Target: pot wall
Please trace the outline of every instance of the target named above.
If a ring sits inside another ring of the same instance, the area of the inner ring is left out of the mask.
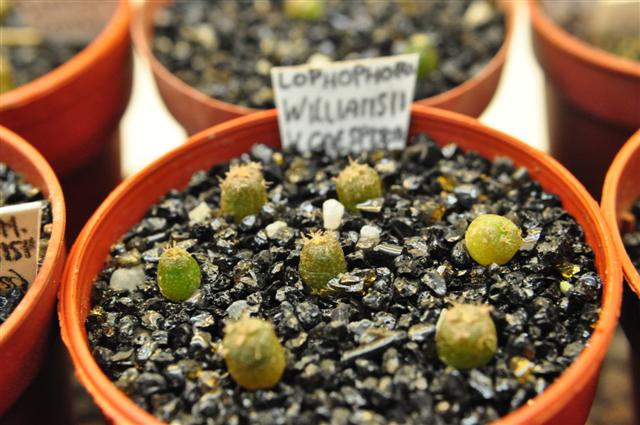
[[[87,342],[84,321],[90,308],[90,295],[93,279],[102,268],[110,246],[144,215],[148,208],[170,189],[185,186],[193,172],[233,158],[248,150],[256,142],[279,146],[276,111],[267,111],[219,125],[195,135],[184,145],[164,156],[120,185],[106,200],[84,228],[75,245],[66,268],[59,312],[62,324],[62,336],[71,354],[77,375],[107,416],[116,423],[159,423],[153,417],[138,407],[116,388],[102,372],[90,353]],[[497,155],[510,156],[516,164],[526,166],[542,186],[560,196],[566,208],[584,228],[588,243],[594,248],[597,269],[604,282],[603,311],[590,343],[572,366],[541,395],[494,424],[569,424],[584,423],[592,403],[600,367],[617,321],[621,294],[621,274],[619,264],[613,252],[612,242],[597,205],[573,176],[548,156],[508,136],[483,126],[474,119],[435,109],[413,106],[411,132],[428,132],[441,144],[455,142],[465,149],[472,149],[491,159]]]
[[[22,175],[31,183],[40,188],[51,203],[53,222],[53,227],[50,242],[42,266],[23,299],[6,321],[0,327],[0,413],[0,417],[19,396],[37,373],[49,342],[57,290],[61,279],[65,257],[64,240],[65,220],[65,206],[61,188],[51,168],[42,156],[22,138],[14,133],[0,126],[0,160]]]
[[[132,36],[137,50],[149,63],[160,93],[168,109],[175,118],[186,130],[190,135],[213,125],[258,111],[211,98],[180,80],[159,62],[152,52],[153,24],[155,13],[170,4],[171,0],[145,0],[137,8],[133,17]],[[475,77],[452,89],[438,95],[416,102],[422,105],[441,108],[476,117],[482,113],[492,99],[500,79],[502,70],[513,33],[515,8],[513,3],[506,1],[498,1],[504,11],[506,27],[503,45],[491,61]]]
[[[119,0],[115,12],[100,35],[83,50],[67,62],[38,79],[2,94],[0,98],[0,125],[6,126],[26,139],[41,152],[61,179],[65,191],[69,196],[70,229],[68,237],[72,240],[86,220],[104,198],[121,180],[118,126],[129,100],[132,81],[132,61],[129,30],[131,12],[128,0]]]
[[[593,47],[571,35],[546,16],[538,0],[529,0],[534,51],[547,79],[546,87],[548,132],[552,154],[583,182],[594,196],[599,197],[606,170],[618,150],[640,125],[640,63],[622,58]]]
[[[601,204],[606,219],[612,231],[617,250],[621,260],[625,279],[627,284],[624,288],[622,311],[620,322],[630,344],[632,353],[631,357],[635,397],[636,420],[640,420],[640,329],[638,325],[640,321],[640,275],[635,267],[626,251],[621,236],[623,229],[623,221],[633,221],[630,211],[631,207],[636,200],[640,198],[640,150],[640,129],[623,147],[616,156],[606,176]]]

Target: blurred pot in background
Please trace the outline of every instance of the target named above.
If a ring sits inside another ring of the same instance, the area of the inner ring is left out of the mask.
[[[640,73],[638,28],[640,23],[636,2],[610,2],[600,1],[560,2],[529,0],[533,41],[536,56],[546,75],[546,95],[548,127],[551,153],[581,180],[594,196],[598,199],[606,171],[618,150],[640,125]],[[603,47],[616,52],[604,51]]]

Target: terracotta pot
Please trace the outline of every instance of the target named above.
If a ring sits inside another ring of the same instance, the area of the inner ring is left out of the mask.
[[[640,326],[640,275],[634,266],[624,246],[621,235],[624,230],[623,223],[626,221],[633,222],[633,217],[630,212],[631,206],[640,196],[640,134],[640,129],[633,136],[623,147],[616,156],[607,173],[603,189],[601,205],[605,218],[613,232],[613,238],[620,259],[627,284],[624,289],[623,304],[621,318],[621,324],[631,346],[634,380],[636,418],[640,421]]]
[[[573,36],[552,21],[543,11],[538,0],[529,0],[529,5],[535,54],[546,75],[546,92],[548,129],[551,152],[558,159],[584,183],[594,196],[599,197],[606,170],[618,150],[640,125],[640,63],[611,54],[590,45]]]
[[[49,162],[56,173],[61,179],[65,193],[69,196],[71,240],[75,235],[73,228],[80,228],[103,199],[121,180],[119,145],[117,141],[118,126],[129,100],[132,78],[132,61],[129,30],[132,11],[127,0],[119,0],[114,14],[99,36],[83,50],[68,61],[40,78],[2,94],[0,98],[0,123],[19,134],[35,146]],[[82,185],[87,181],[91,181],[92,189],[89,199]]]
[[[270,110],[221,124],[192,136],[187,143],[167,154],[121,184],[107,199],[89,221],[76,241],[66,267],[59,308],[63,338],[70,352],[77,375],[107,416],[118,424],[138,423],[157,424],[157,420],[136,405],[123,393],[116,388],[102,371],[92,356],[87,341],[84,322],[90,307],[90,295],[94,278],[101,271],[111,245],[144,216],[147,209],[170,189],[185,186],[193,172],[231,159],[247,151],[257,141],[275,146],[280,144],[276,112]],[[621,297],[621,272],[612,240],[597,205],[579,182],[560,165],[548,156],[502,133],[483,126],[474,119],[438,109],[413,106],[411,133],[428,132],[441,144],[454,141],[465,149],[472,149],[489,158],[499,155],[511,157],[517,165],[527,166],[533,178],[539,181],[543,187],[559,195],[565,207],[583,227],[587,241],[594,249],[597,269],[604,282],[603,306],[601,315],[589,344],[563,375],[542,394],[496,423],[500,425],[513,424],[567,424],[584,423],[592,403],[600,367],[617,322]]]
[[[43,359],[43,355],[48,345],[58,287],[62,275],[66,252],[64,247],[65,215],[65,206],[61,187],[52,169],[43,157],[21,137],[5,128],[0,126],[0,160],[22,175],[31,183],[40,188],[51,203],[53,228],[47,251],[42,266],[23,299],[6,321],[0,327],[0,413],[0,417],[19,396],[36,374]]]
[[[170,112],[189,134],[193,134],[210,126],[235,118],[260,110],[240,106],[212,98],[183,82],[160,63],[153,53],[152,44],[154,29],[154,17],[158,9],[167,7],[171,0],[143,0],[134,12],[132,35],[136,49],[149,63],[162,98]],[[476,117],[482,113],[491,100],[498,84],[512,36],[514,24],[515,4],[505,0],[499,2],[505,14],[505,36],[503,44],[491,61],[475,76],[461,85],[438,95],[418,101],[419,104],[446,109]]]

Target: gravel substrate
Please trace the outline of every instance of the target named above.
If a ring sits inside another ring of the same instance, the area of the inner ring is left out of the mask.
[[[345,253],[349,273],[331,282],[336,293],[322,298],[307,294],[297,272],[302,235],[323,227],[322,203],[336,196],[334,178],[347,163],[347,159],[335,160],[318,154],[299,157],[258,145],[239,161],[260,160],[269,188],[269,200],[259,215],[246,217],[238,225],[216,214],[220,199],[219,179],[228,169],[228,163],[195,173],[186,189],[169,191],[112,249],[104,269],[96,279],[86,327],[90,348],[103,370],[133,401],[162,420],[182,423],[259,424],[461,423],[466,425],[487,423],[522,405],[553,382],[578,355],[589,338],[600,311],[602,284],[594,269],[593,254],[579,225],[562,207],[558,196],[544,192],[524,168],[515,168],[510,160],[502,157],[492,163],[472,152],[465,154],[453,144],[440,149],[423,134],[403,153],[374,153],[358,158],[374,166],[384,179],[384,197],[356,213],[345,213],[337,235]],[[270,390],[243,391],[228,375],[220,349],[225,321],[239,318],[245,311],[271,321],[287,352],[287,366],[281,381]],[[486,366],[468,370],[447,369],[436,353],[434,335],[439,313],[453,302],[490,303],[498,337],[498,351]],[[523,229],[524,244],[514,258],[503,266],[480,267],[471,260],[464,245],[464,232],[472,218],[482,213],[504,214]],[[158,256],[172,241],[191,251],[204,273],[200,290],[184,303],[168,302],[155,285]],[[367,224],[381,228],[379,241],[359,237],[361,228]],[[267,225],[281,220],[288,225],[276,231]],[[214,211],[209,219],[201,201]],[[124,285],[135,289],[115,291]]]
[[[214,98],[235,104],[257,108],[273,108],[270,72],[272,66],[304,64],[318,59],[341,60],[393,55],[405,52],[407,41],[413,34],[426,33],[433,38],[440,57],[440,66],[417,84],[415,98],[421,99],[447,91],[476,75],[496,53],[502,44],[505,31],[503,14],[483,0],[381,2],[360,0],[354,1],[326,0],[326,15],[316,21],[292,19],[282,14],[283,2],[279,0],[264,1],[204,0],[175,3],[156,16],[153,52],[160,62],[183,81]],[[474,13],[464,14],[476,3]],[[413,11],[411,16],[405,13],[408,9]]]
[[[599,9],[589,2],[584,2],[571,5],[564,5],[552,0],[544,0],[542,4],[559,25],[576,37],[587,43],[611,53],[636,61],[640,61],[640,37],[638,33],[638,26],[640,22],[640,16],[637,9],[633,10],[633,6],[629,3],[627,6],[613,2],[609,2],[609,13],[605,13],[606,8]],[[631,24],[628,16],[624,18],[624,23],[615,20],[616,12],[611,12],[617,8],[623,9],[625,6],[627,13],[635,13],[635,26]],[[602,30],[594,31],[595,22],[602,19],[608,19],[607,23],[600,22],[599,28],[607,24],[606,32]],[[594,19],[594,15],[599,17]]]
[[[83,43],[77,44],[60,42],[45,38],[40,43],[33,45],[9,45],[6,43],[0,43],[0,54],[9,60],[11,65],[12,85],[18,87],[34,80],[42,76],[66,62],[82,50],[87,45]],[[9,27],[23,27],[23,24],[18,13],[12,10],[1,25]]]
[[[623,235],[623,241],[628,254],[637,270],[640,270],[640,199],[638,199],[632,207],[631,211],[635,218],[634,227],[632,230]]]
[[[51,232],[51,228],[52,216],[49,202],[45,200],[40,190],[24,180],[21,176],[17,174],[4,163],[0,162],[0,207],[17,204],[36,201],[43,200],[39,260],[42,263],[47,247]],[[17,282],[15,278],[10,280],[0,282],[0,325],[6,320],[22,299],[28,288],[25,282]]]

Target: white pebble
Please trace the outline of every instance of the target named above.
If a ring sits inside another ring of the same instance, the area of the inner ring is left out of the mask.
[[[323,213],[323,225],[325,229],[330,230],[336,230],[340,226],[342,218],[344,214],[345,208],[340,202],[334,199],[329,199],[324,202],[322,207]]]
[[[287,223],[283,221],[276,221],[266,226],[265,230],[267,237],[271,239],[275,237],[279,231],[287,227]]]
[[[380,240],[381,230],[377,227],[369,225],[365,225],[361,228],[360,233],[359,244],[365,244],[371,246],[378,244],[379,240]]]
[[[463,23],[465,27],[470,28],[475,28],[488,23],[491,18],[493,13],[492,8],[486,0],[474,0],[468,7],[463,17]]]
[[[203,222],[207,220],[211,217],[212,209],[208,206],[206,202],[201,202],[198,206],[189,211],[188,215],[190,222],[195,223],[199,223]]]
[[[110,288],[115,291],[127,291],[132,292],[141,286],[144,282],[145,274],[142,266],[138,266],[131,268],[119,268],[115,270],[111,276],[109,284]]]

